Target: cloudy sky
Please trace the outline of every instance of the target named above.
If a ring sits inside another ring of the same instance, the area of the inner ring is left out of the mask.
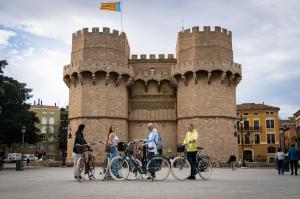
[[[194,26],[220,26],[232,31],[233,35],[234,61],[243,65],[243,79],[237,89],[237,103],[249,102],[266,104],[280,107],[280,116],[285,119],[300,109],[300,0],[292,0],[189,0],[123,0],[123,25],[131,47],[131,54],[146,54],[175,53],[175,49],[177,34],[183,26],[187,28]],[[33,89],[31,103],[39,98],[43,99],[43,104],[53,105],[58,102],[60,106],[65,106],[68,102],[68,89],[62,80],[63,66],[70,63],[71,43],[71,34],[84,27],[109,27],[121,30],[120,13],[105,11],[99,11],[100,0],[0,0],[0,59],[6,59],[9,63],[5,71],[6,75],[11,76],[22,82],[27,83],[28,87]]]

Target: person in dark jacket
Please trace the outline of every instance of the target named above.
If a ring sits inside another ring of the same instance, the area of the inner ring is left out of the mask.
[[[83,156],[82,155],[83,151],[79,150],[78,144],[79,145],[83,145],[87,144],[87,143],[84,138],[83,132],[84,132],[85,125],[84,124],[80,124],[77,129],[74,144],[73,149],[74,167],[74,177],[75,179],[79,178],[83,178],[79,175],[79,169],[77,165],[79,158]]]
[[[292,144],[288,151],[288,158],[290,162],[291,171],[291,175],[299,175],[297,174],[298,166],[298,161],[300,156],[299,151],[299,150],[295,148],[295,144]]]
[[[229,162],[232,169],[232,171],[236,170],[235,164],[236,162],[236,157],[232,152],[232,154],[229,159],[228,162]]]

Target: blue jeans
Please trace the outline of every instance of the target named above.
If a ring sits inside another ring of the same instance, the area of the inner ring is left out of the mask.
[[[112,165],[112,174],[115,176],[119,175],[118,170],[118,161],[114,161]],[[117,147],[114,147],[109,154],[110,158],[111,159],[119,155],[118,152]]]
[[[154,163],[149,165],[149,170],[152,177],[155,177],[155,172],[156,162],[154,162]],[[155,153],[153,152],[148,152],[148,160],[150,161],[155,155]]]
[[[284,175],[284,160],[277,160],[278,169],[278,173],[280,176],[280,174]]]

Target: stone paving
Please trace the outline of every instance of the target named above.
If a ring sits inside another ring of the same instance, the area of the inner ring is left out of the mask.
[[[284,198],[289,199],[300,198],[300,176],[290,176],[288,173],[284,176],[278,176],[275,169],[239,169],[233,172],[229,169],[214,169],[212,178],[208,181],[200,180],[192,181],[188,180],[182,181],[175,180],[171,175],[167,180],[159,182],[143,179],[135,181],[112,181],[114,180],[102,181],[98,180],[92,181],[87,180],[80,183],[74,180],[72,168],[27,168],[23,171],[16,171],[12,168],[6,168],[0,172],[0,199],[49,199],[47,198],[59,199],[64,198],[69,199],[86,198],[91,199],[98,198],[104,198],[108,199],[113,198],[151,198],[155,199],[160,198],[186,199],[193,198],[198,198],[213,199],[217,198],[224,199],[240,199],[244,198],[271,199]]]

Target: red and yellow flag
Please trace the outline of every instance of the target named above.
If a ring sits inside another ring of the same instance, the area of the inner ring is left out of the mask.
[[[100,10],[105,10],[114,11],[121,12],[121,3],[119,2],[112,2],[108,3],[101,3]]]

